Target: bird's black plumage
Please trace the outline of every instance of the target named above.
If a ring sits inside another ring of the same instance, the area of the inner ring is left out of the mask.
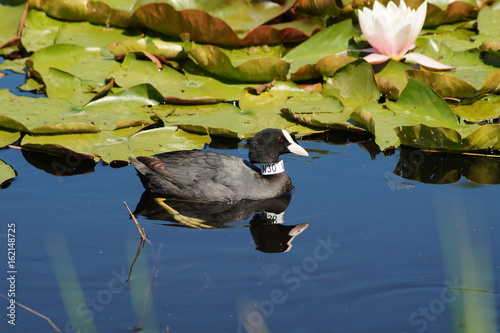
[[[271,198],[279,196],[289,192],[292,188],[290,179],[285,172],[271,175],[262,175],[260,169],[252,163],[277,163],[281,154],[292,152],[307,157],[307,152],[295,142],[286,131],[278,129],[266,129],[256,134],[250,142],[249,155],[250,161],[234,156],[210,151],[198,150],[170,152],[147,157],[130,158],[131,163],[136,169],[145,188],[155,194],[168,197],[211,202],[220,202],[237,201],[245,199],[256,200]]]

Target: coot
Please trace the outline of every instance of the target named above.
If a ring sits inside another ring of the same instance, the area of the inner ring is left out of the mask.
[[[287,131],[279,129],[266,129],[256,134],[250,141],[249,154],[249,161],[239,157],[208,151],[197,150],[169,152],[147,157],[143,156],[130,159],[131,164],[135,167],[145,188],[154,194],[167,197],[208,202],[232,202],[246,199],[251,200],[258,200],[276,197],[288,193],[292,188],[290,179],[284,171],[283,161],[279,159],[280,155],[286,153],[294,153],[301,156],[308,156],[307,151],[295,142]],[[254,163],[260,163],[260,169]]]

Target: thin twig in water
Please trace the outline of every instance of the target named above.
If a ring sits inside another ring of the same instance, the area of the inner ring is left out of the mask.
[[[34,310],[16,301],[15,300],[15,304],[36,315],[43,319],[45,319],[52,327],[56,332],[62,332],[52,321],[49,317],[45,316]],[[2,294],[0,294],[0,298],[1,297],[7,300],[9,300],[11,299]]]
[[[149,244],[151,242],[148,240],[144,230],[140,225],[135,217],[131,211],[129,207],[125,201],[124,204],[126,207],[128,211],[138,230],[142,240],[148,241]]]

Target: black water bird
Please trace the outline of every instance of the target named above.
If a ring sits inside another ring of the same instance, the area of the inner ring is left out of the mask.
[[[279,156],[286,153],[292,153],[302,156],[308,156],[307,151],[294,141],[287,131],[279,129],[265,129],[256,134],[250,141],[249,154],[249,161],[235,156],[209,151],[196,150],[168,152],[148,157],[143,156],[129,159],[131,163],[135,168],[145,188],[154,194],[172,198],[210,202],[233,202],[243,200],[259,200],[281,196],[291,191],[292,187],[290,178],[285,172],[282,161]],[[254,163],[260,164],[260,169]]]

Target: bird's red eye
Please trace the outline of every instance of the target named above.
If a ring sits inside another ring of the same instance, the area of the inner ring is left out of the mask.
[[[278,137],[278,139],[276,139],[280,142],[283,142],[283,138],[282,137]]]

